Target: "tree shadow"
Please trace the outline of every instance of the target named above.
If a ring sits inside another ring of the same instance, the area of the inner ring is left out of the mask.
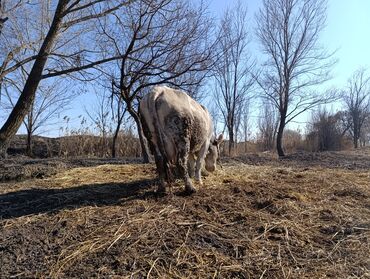
[[[56,212],[63,209],[69,208],[73,208],[91,205],[98,206],[114,205],[121,204],[129,200],[138,199],[152,198],[156,196],[154,190],[146,191],[151,188],[156,184],[157,180],[153,179],[141,180],[129,183],[92,184],[79,186],[71,188],[59,189],[39,189],[41,188],[22,190],[8,193],[0,195],[0,219],[9,219],[33,214],[48,213]]]

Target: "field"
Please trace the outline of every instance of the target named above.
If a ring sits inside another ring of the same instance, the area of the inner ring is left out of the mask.
[[[268,154],[256,154],[233,159],[223,160],[223,168],[205,177],[203,186],[197,186],[199,191],[191,196],[183,196],[182,182],[176,182],[165,197],[155,195],[156,183],[154,166],[124,161],[100,161],[85,163],[81,161],[33,161],[29,163],[14,160],[2,163],[2,182],[0,186],[0,236],[1,274],[3,278],[370,278],[370,150],[357,152],[351,151],[314,154],[294,154],[281,161]],[[10,175],[18,171],[19,175]]]

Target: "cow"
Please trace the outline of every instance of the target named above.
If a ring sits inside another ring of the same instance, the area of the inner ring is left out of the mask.
[[[139,112],[144,134],[149,144],[151,152],[154,156],[160,181],[158,188],[158,192],[165,193],[167,184],[172,182],[176,175],[184,180],[185,184],[185,192],[189,194],[196,192],[190,178],[195,176],[195,181],[202,185],[201,170],[204,162],[207,171],[212,172],[216,170],[216,165],[219,155],[219,146],[223,139],[222,134],[218,137],[213,136],[213,125],[211,117],[207,109],[198,103],[183,91],[174,89],[164,86],[155,86],[151,92],[143,97],[139,104]]]

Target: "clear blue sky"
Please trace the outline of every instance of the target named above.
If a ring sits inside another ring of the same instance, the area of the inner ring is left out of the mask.
[[[333,51],[337,49],[336,57],[338,58],[338,62],[333,71],[333,79],[327,83],[340,87],[344,86],[349,76],[360,66],[370,68],[370,0],[329,0],[328,4],[327,25],[322,34],[321,39],[322,44],[329,50]],[[238,0],[209,0],[209,7],[212,13],[216,16],[221,16],[223,11],[229,6],[234,7]],[[250,28],[252,36],[255,23],[255,14],[262,4],[262,0],[256,0],[252,1],[242,0],[247,5]],[[251,52],[258,53],[258,45],[254,42],[251,47]]]
[[[322,35],[322,41],[328,48],[333,50],[338,48],[337,56],[339,60],[333,71],[334,77],[331,83],[338,86],[344,85],[347,80],[352,73],[361,66],[370,68],[370,0],[354,0],[350,1],[342,0],[330,0],[328,11],[327,26]]]

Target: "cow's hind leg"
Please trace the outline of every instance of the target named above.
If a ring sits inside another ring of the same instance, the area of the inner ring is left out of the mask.
[[[153,143],[153,135],[150,130],[148,126],[145,118],[140,113],[140,118],[142,125],[143,131],[148,144],[151,152],[154,156],[160,183],[158,186],[157,192],[161,193],[165,193],[166,191],[166,181],[167,179],[165,162],[164,161],[160,151],[157,146]]]
[[[189,194],[196,192],[196,190],[192,184],[189,174],[188,167],[188,157],[190,149],[190,143],[188,139],[184,139],[186,141],[178,145],[178,153],[177,166],[180,172],[180,173],[184,180],[185,184],[185,192]]]
[[[189,175],[192,179],[194,177],[195,173],[195,159],[193,154],[189,154],[188,159],[188,169]]]
[[[195,180],[201,185],[202,185],[201,174],[202,164],[208,150],[208,144],[204,144],[198,154],[195,169]]]
[[[155,160],[158,174],[160,182],[158,186],[157,192],[160,193],[165,193],[166,191],[166,186],[167,182],[166,171],[165,163],[162,156],[156,153],[154,157],[155,157]]]
[[[160,193],[165,193],[166,191],[166,187],[168,180],[168,171],[167,162],[163,157],[158,149],[150,142],[150,146],[151,150],[154,155],[157,171],[160,182],[158,186],[157,192]]]

